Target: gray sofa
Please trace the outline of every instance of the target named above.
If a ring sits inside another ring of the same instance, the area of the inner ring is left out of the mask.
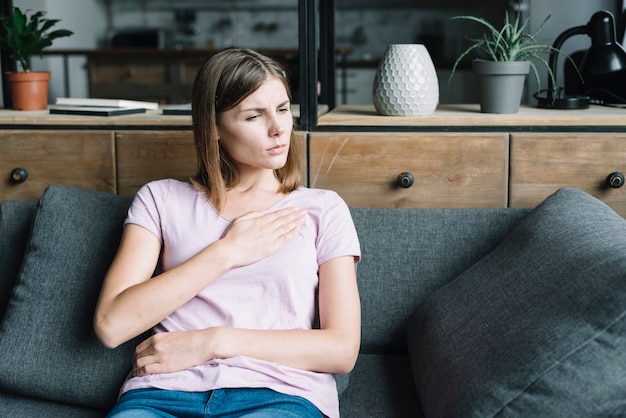
[[[364,256],[357,270],[362,303],[362,350],[354,370],[348,375],[337,376],[342,416],[347,417],[626,416],[626,222],[600,201],[580,191],[563,188],[534,209],[352,209]],[[69,187],[50,186],[37,204],[20,201],[5,201],[0,208],[0,417],[103,417],[114,402],[129,365],[135,340],[111,351],[98,344],[90,325],[101,280],[116,250],[130,198]]]

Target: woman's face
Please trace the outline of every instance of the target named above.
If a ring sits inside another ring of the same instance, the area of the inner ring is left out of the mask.
[[[240,169],[250,168],[275,170],[285,165],[288,153],[293,122],[288,95],[283,83],[278,78],[269,78],[253,93],[235,107],[219,114],[217,121],[218,134],[223,148]]]

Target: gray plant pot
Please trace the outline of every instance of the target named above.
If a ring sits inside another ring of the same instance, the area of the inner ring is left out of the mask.
[[[531,64],[527,61],[498,62],[492,61],[479,61],[477,60],[472,62],[472,67],[477,79],[477,84],[480,107],[482,113],[491,113],[504,114],[517,113],[519,110],[526,76],[529,72]]]

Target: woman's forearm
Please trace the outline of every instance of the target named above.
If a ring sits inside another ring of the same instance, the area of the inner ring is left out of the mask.
[[[259,359],[309,371],[335,373],[347,373],[352,370],[358,354],[360,341],[357,335],[343,332],[334,329],[294,330],[254,330],[231,328],[215,328],[214,333],[217,342],[216,353],[216,358],[228,358],[238,356],[245,356]]]
[[[345,373],[352,369],[356,360],[360,345],[360,305],[352,257],[341,257],[320,265],[319,297],[320,329],[306,330],[262,330],[220,327],[214,327],[196,331],[168,332],[159,333],[149,338],[136,348],[135,373],[140,374],[166,373],[182,370],[216,358],[230,358],[240,356],[246,356],[305,370],[320,372]]]
[[[245,356],[309,371],[333,373],[348,373],[353,367],[358,353],[359,345],[358,336],[343,333],[338,330],[255,330],[219,327],[196,331],[163,332],[151,336],[137,347],[133,368],[133,374],[138,376],[152,374],[178,372],[216,358],[230,358],[240,356]]]

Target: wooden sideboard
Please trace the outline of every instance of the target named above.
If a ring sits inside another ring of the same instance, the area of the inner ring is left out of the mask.
[[[310,186],[334,189],[351,205],[373,207],[533,207],[560,187],[577,187],[602,199],[622,215],[626,216],[626,187],[610,187],[607,182],[612,173],[626,173],[626,109],[593,106],[584,110],[551,110],[523,107],[517,115],[481,114],[477,105],[446,105],[439,107],[433,115],[418,117],[393,117],[377,115],[373,106],[340,106],[319,118],[318,126],[309,136],[309,166]],[[404,187],[397,180],[408,182],[404,173],[410,173],[413,179],[412,186]]]
[[[378,116],[372,106],[340,106],[321,116],[316,127],[309,132],[298,132],[298,139],[306,143],[305,177],[309,186],[336,190],[350,205],[368,207],[533,207],[559,187],[574,187],[583,189],[605,201],[622,215],[626,217],[626,187],[610,187],[607,182],[612,173],[626,173],[626,110],[596,106],[583,110],[548,110],[523,107],[518,114],[508,115],[481,114],[477,105],[442,105],[433,115],[418,117],[398,117]],[[114,117],[51,115],[46,111],[26,112],[0,110],[0,177],[0,201],[11,199],[36,200],[48,184],[72,185],[131,196],[143,184],[154,179],[168,177],[184,179],[195,173],[196,165],[189,116],[164,116],[158,111]],[[23,182],[20,174],[14,169],[22,169],[29,175]]]
[[[0,167],[2,171],[0,183],[0,202],[11,199],[37,200],[45,188],[52,183],[81,187],[129,196],[133,196],[140,187],[149,181],[162,178],[173,178],[184,180],[195,174],[197,165],[189,116],[162,115],[160,111],[151,111],[141,114],[110,117],[59,115],[51,115],[46,111],[23,112],[6,110],[0,110]],[[306,134],[297,131],[297,139],[305,144]]]

